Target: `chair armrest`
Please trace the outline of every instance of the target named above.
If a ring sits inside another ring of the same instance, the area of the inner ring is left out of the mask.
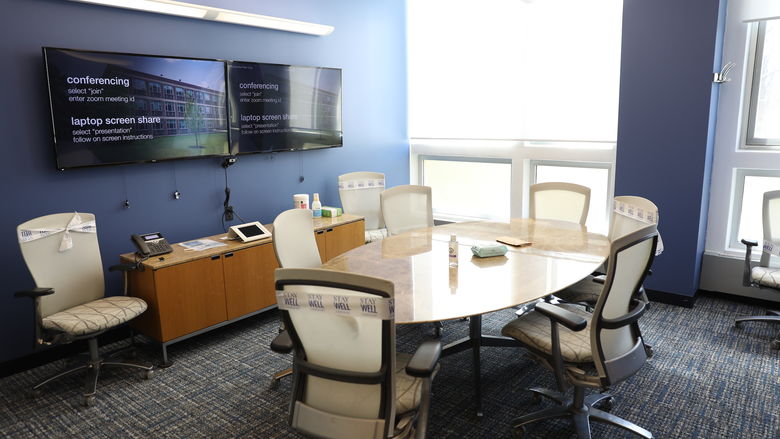
[[[432,374],[440,358],[442,349],[440,341],[436,340],[427,340],[418,347],[405,369],[408,375],[420,378],[430,377]]]
[[[594,282],[603,285],[604,283],[605,285],[606,275],[599,275],[593,277],[592,280]]]
[[[629,313],[619,318],[611,319],[602,318],[601,320],[603,328],[608,329],[616,329],[635,322],[643,315],[646,309],[646,302],[634,299],[633,301],[636,305]]]
[[[34,289],[15,292],[14,295],[16,297],[28,297],[34,299],[43,296],[54,294],[54,288],[34,288]]]
[[[120,271],[124,272],[133,271],[137,270],[137,264],[130,264],[123,263],[119,264],[113,265],[108,268],[109,272]]]
[[[293,349],[293,343],[287,331],[283,331],[278,334],[271,343],[270,347],[274,352],[283,353],[290,353]]]
[[[535,310],[539,312],[554,321],[563,325],[573,331],[582,331],[587,325],[587,320],[580,316],[572,312],[557,306],[543,302],[536,305]]]
[[[749,248],[758,245],[758,242],[756,241],[750,241],[745,239],[741,239],[741,242]]]
[[[747,287],[752,286],[752,282],[751,275],[752,268],[751,264],[752,262],[751,258],[752,248],[758,245],[758,241],[750,241],[745,239],[741,239],[741,242],[746,246],[746,250],[744,266],[743,273],[743,279],[742,284]]]

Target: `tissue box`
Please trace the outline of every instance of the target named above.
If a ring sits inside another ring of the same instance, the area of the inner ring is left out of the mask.
[[[501,256],[507,253],[508,249],[505,245],[493,244],[488,245],[475,245],[471,247],[472,253],[476,256],[482,258],[498,256]]]
[[[337,207],[322,206],[321,211],[322,209],[322,216],[325,217],[334,217],[341,216],[342,214],[342,209]]]

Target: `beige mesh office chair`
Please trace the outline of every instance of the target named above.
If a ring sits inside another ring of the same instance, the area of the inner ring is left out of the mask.
[[[401,185],[386,190],[380,193],[380,202],[382,214],[389,235],[397,235],[405,232],[434,226],[432,210],[432,192],[430,187],[414,185]],[[434,336],[440,337],[443,326],[441,322],[434,322]]]
[[[529,201],[529,217],[533,219],[552,219],[573,222],[584,225],[587,219],[590,199],[590,188],[572,183],[556,182],[549,182],[545,183],[538,183],[530,186]]]
[[[387,280],[355,274],[319,269],[281,269],[276,271],[277,300],[287,331],[279,335],[271,346],[277,352],[294,352],[294,373],[288,421],[292,427],[308,435],[325,438],[383,439],[389,437],[425,437],[430,396],[430,386],[441,352],[441,344],[434,340],[423,342],[413,356],[395,352],[394,285]]]
[[[273,223],[273,244],[278,263],[283,268],[308,268],[319,267],[322,263],[313,230],[313,224],[312,211],[307,209],[291,209],[278,214]]]
[[[430,187],[413,185],[401,185],[386,190],[380,193],[380,202],[382,214],[389,235],[397,235],[412,230],[430,227],[434,226],[432,210],[432,193]]]
[[[780,294],[780,268],[773,265],[772,256],[780,254],[780,210],[780,191],[764,192],[762,208],[763,232],[763,250],[760,261],[757,265],[752,262],[751,257],[752,247],[757,246],[758,242],[742,239],[741,242],[747,246],[745,260],[743,278],[743,285],[761,288],[768,288]],[[735,325],[739,327],[742,322],[753,321],[780,323],[780,310],[767,310],[767,315],[743,317],[735,320]],[[771,347],[775,349],[780,349],[780,332],[770,343]]]
[[[385,238],[387,233],[381,211],[379,194],[385,189],[385,175],[377,172],[353,172],[338,176],[339,194],[344,212],[365,217],[365,242],[367,243]]]
[[[573,222],[584,226],[588,216],[590,197],[590,188],[572,183],[558,182],[545,182],[531,185],[529,189],[529,219],[547,219]],[[532,302],[519,307],[516,313],[519,317],[532,309],[537,302]],[[550,301],[551,296],[539,300]]]
[[[313,230],[313,222],[312,211],[307,209],[291,209],[278,214],[273,223],[273,246],[279,266],[283,268],[318,268],[322,263]],[[282,378],[292,374],[292,367],[275,373],[270,384],[270,388],[276,388]],[[279,328],[280,332],[284,331],[284,322]]]
[[[89,348],[89,356],[86,362],[47,378],[33,387],[34,393],[47,383],[81,371],[86,371],[83,404],[89,406],[94,404],[97,382],[102,366],[125,366],[140,369],[144,378],[149,378],[153,368],[151,364],[133,361],[119,361],[109,356],[101,357],[98,351],[97,336],[140,315],[147,309],[147,304],[140,298],[122,296],[104,296],[104,286],[103,267],[100,255],[94,215],[87,213],[61,213],[40,217],[21,224],[16,228],[23,258],[32,276],[37,288],[16,293],[15,297],[28,297],[33,299],[35,318],[35,347],[40,347],[86,340]],[[110,271],[134,269],[129,264],[110,267]]]
[[[658,224],[658,209],[654,203],[642,197],[634,196],[619,196],[614,198],[615,207],[611,216],[611,222],[608,237],[611,241],[644,227],[651,223]],[[554,294],[555,296],[567,302],[578,303],[595,304],[603,287],[604,275],[591,275],[579,282]],[[640,293],[646,300],[643,288]]]
[[[534,310],[506,325],[502,330],[503,334],[517,339],[548,368],[554,372],[558,389],[554,391],[540,388],[530,389],[537,399],[543,396],[552,399],[558,405],[512,420],[513,427],[521,434],[527,424],[554,418],[571,417],[578,437],[590,438],[590,420],[612,424],[646,438],[653,438],[650,432],[623,419],[594,407],[598,403],[611,403],[611,394],[599,393],[585,396],[585,388],[609,388],[638,372],[647,358],[637,323],[644,312],[646,303],[635,298],[653,261],[658,236],[654,224],[612,241],[605,285],[592,314],[577,306],[569,304],[558,305],[539,303]],[[571,398],[564,395],[569,386],[575,387]]]

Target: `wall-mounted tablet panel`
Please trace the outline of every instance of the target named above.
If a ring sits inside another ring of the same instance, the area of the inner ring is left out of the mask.
[[[209,156],[223,156],[229,153],[225,87],[225,61],[47,48],[43,48],[49,91],[57,164],[60,169],[77,167],[146,162]]]
[[[231,151],[235,154],[313,149],[342,146],[342,73],[340,69],[243,62],[228,62],[228,96],[230,109]]]

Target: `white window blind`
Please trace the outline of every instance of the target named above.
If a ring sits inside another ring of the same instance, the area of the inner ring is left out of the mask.
[[[409,122],[410,138],[521,139],[560,141],[615,141],[617,128],[622,0],[487,0],[478,2],[462,0],[426,0],[408,2]]]

